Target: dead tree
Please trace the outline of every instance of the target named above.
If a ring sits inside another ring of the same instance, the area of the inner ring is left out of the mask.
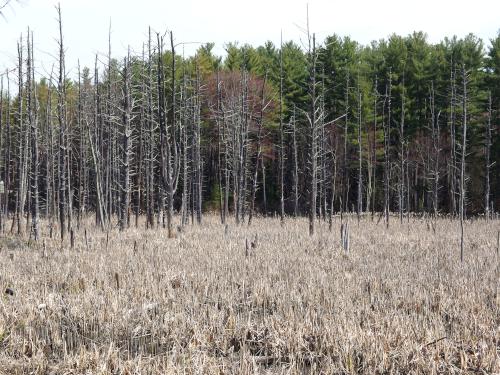
[[[220,72],[218,68],[216,78],[216,102],[215,119],[217,127],[217,172],[219,195],[219,200],[221,224],[225,224],[226,213],[225,206],[224,191],[222,177],[222,163],[221,159],[222,151],[222,144],[224,144],[224,135],[225,129],[221,125],[221,91]]]
[[[4,86],[3,75],[0,75],[0,128],[2,130],[3,120],[4,97]],[[1,199],[1,193],[0,195],[0,230],[4,229],[3,228],[3,223],[4,209],[3,205],[4,203]],[[3,138],[2,136],[2,132],[0,129],[0,148],[1,148]],[[8,168],[6,166],[7,162],[8,161],[4,159],[3,162],[3,166],[4,170]],[[0,166],[1,168],[1,163]]]
[[[121,204],[122,204],[119,224],[120,230],[124,230],[129,224],[128,215],[130,203],[130,169],[131,147],[131,141],[132,131],[131,127],[132,113],[131,85],[130,58],[128,55],[124,60],[124,65],[122,75],[123,82],[122,89],[123,100],[122,103],[122,122],[123,126],[122,141],[122,151],[123,155],[122,170],[121,192],[122,194]]]
[[[199,67],[197,65],[196,69],[194,101],[193,123],[194,127],[193,136],[193,155],[194,189],[194,199],[197,223],[201,226],[202,220],[202,171],[201,148],[201,87]]]
[[[371,216],[373,220],[375,214],[376,204],[376,178],[377,156],[376,152],[377,148],[377,128],[378,110],[377,112],[378,106],[378,95],[379,97],[378,88],[378,80],[375,76],[374,91],[374,113],[373,123],[372,158],[372,169],[373,167],[372,176],[372,181],[371,196],[372,200],[371,209]]]
[[[333,126],[334,128],[332,132],[335,140],[334,144],[330,145],[331,162],[333,167],[333,170],[331,174],[331,195],[329,215],[329,230],[332,231],[333,229],[333,220],[334,206],[336,198],[337,191],[336,190],[337,182],[336,184],[337,174],[337,166],[338,160],[337,156],[338,144],[338,136],[335,131],[337,123],[333,122]],[[331,144],[333,142],[330,140]]]
[[[451,214],[455,216],[457,214],[456,201],[456,188],[457,180],[456,176],[457,164],[456,155],[457,157],[456,142],[456,113],[455,109],[456,105],[456,73],[452,59],[451,63],[450,74],[450,102],[449,115],[450,137],[450,160],[448,168],[449,170],[449,190],[450,210]]]
[[[233,173],[234,179],[233,194],[235,201],[235,213],[236,223],[239,224],[245,220],[246,210],[247,188],[248,149],[248,136],[250,119],[249,96],[249,75],[247,71],[242,70],[241,75],[241,83],[239,106],[237,109],[238,115],[233,126]]]
[[[28,126],[25,126],[24,121],[23,111],[24,93],[23,89],[24,85],[23,80],[23,49],[22,36],[18,45],[18,110],[17,116],[18,130],[18,160],[17,173],[18,183],[16,195],[16,209],[11,231],[13,230],[15,222],[17,225],[17,233],[22,234],[21,223],[21,216],[23,215],[25,208],[26,196],[27,174],[29,130]]]
[[[27,47],[27,108],[28,122],[30,126],[31,138],[31,184],[31,228],[34,240],[37,241],[39,237],[39,202],[38,179],[39,175],[38,134],[38,112],[37,105],[36,86],[34,70],[33,47],[33,36],[30,37],[30,32],[28,28]]]
[[[265,100],[265,88],[267,77],[267,71],[262,82],[261,95],[261,101],[258,121],[257,140],[257,149],[255,157],[255,161],[252,185],[251,192],[250,210],[249,215],[248,224],[250,227],[255,209],[255,201],[256,193],[258,185],[258,177],[259,163],[263,163],[262,160],[262,138],[264,117],[264,113],[266,105]]]
[[[488,110],[486,128],[485,153],[485,182],[484,195],[485,215],[486,219],[489,219],[491,214],[490,209],[490,170],[493,165],[490,160],[492,140],[491,128],[492,110],[492,103],[491,90],[488,94]]]
[[[189,116],[188,85],[188,78],[185,70],[183,73],[182,85],[180,91],[179,125],[182,169],[182,183],[181,206],[181,228],[188,223],[189,203],[191,179],[190,170],[190,153],[191,147],[189,143],[189,124],[188,120]],[[220,144],[220,140],[219,138],[218,144]]]
[[[341,213],[348,210],[349,183],[348,151],[349,121],[349,94],[350,76],[350,72],[346,66],[346,80],[344,108],[345,112],[344,137],[344,150],[342,172],[343,177],[342,182],[343,207],[341,207]]]
[[[58,203],[56,199],[57,195],[56,172],[56,157],[54,139],[54,129],[52,107],[52,97],[53,87],[52,83],[53,73],[53,68],[49,80],[49,83],[46,108],[46,124],[48,129],[47,134],[48,139],[47,152],[47,179],[47,198],[46,196],[47,204],[47,208],[46,212],[49,217],[50,236],[52,237],[54,222],[54,218],[59,219],[58,210]]]
[[[5,126],[6,130],[5,141],[6,144],[4,149],[5,153],[2,155],[3,159],[3,169],[2,173],[4,184],[4,189],[3,197],[0,195],[4,199],[0,201],[0,230],[3,230],[4,226],[4,217],[8,212],[8,188],[9,190],[8,178],[10,167],[10,91],[10,86],[8,70],[7,69],[5,75],[7,79],[7,89],[5,101],[6,105],[4,103],[4,76],[1,74],[0,93],[0,130],[4,127],[3,117],[5,112]],[[0,140],[3,140],[1,136],[3,132],[0,132]],[[0,142],[1,146],[4,142]],[[7,108],[4,110],[4,105]]]
[[[362,97],[359,85],[359,76],[358,79],[358,180],[357,209],[357,213],[358,223],[359,225],[360,216],[363,209],[362,194],[363,179],[362,170],[362,112],[361,114],[362,108]]]
[[[148,55],[146,85],[146,119],[148,135],[148,147],[147,151],[146,176],[146,228],[154,227],[154,161],[155,155],[154,151],[155,137],[155,124],[153,118],[153,63],[151,37],[151,30],[149,27],[148,36]]]
[[[284,137],[283,114],[283,51],[282,34],[280,40],[279,64],[280,62],[279,75],[279,116],[279,140],[280,144],[279,149],[279,175],[280,197],[280,216],[281,224],[284,225],[284,217],[285,213],[284,204]]]
[[[463,263],[464,251],[464,221],[465,215],[464,210],[466,190],[465,185],[465,178],[467,135],[467,106],[468,108],[467,102],[468,98],[467,97],[468,74],[465,68],[463,64],[462,69],[463,90],[462,95],[462,139],[461,156],[460,179],[460,204],[459,208],[460,220],[461,237],[460,248],[460,258]]]
[[[299,174],[298,155],[297,132],[296,109],[295,104],[294,107],[292,117],[290,122],[292,130],[292,138],[293,160],[293,189],[294,195],[293,193],[294,199],[294,217],[297,217],[299,213],[299,187],[298,189],[299,181]]]
[[[23,70],[22,43],[22,35],[17,45],[18,53],[18,98],[21,100],[18,100],[17,112],[15,118],[15,130],[18,134],[17,139],[17,150],[18,152],[16,156],[16,172],[17,176],[22,176],[22,165],[23,161],[22,156],[22,144],[23,104]],[[20,234],[20,217],[19,217],[21,208],[20,204],[22,184],[22,180],[18,177],[17,181],[15,201],[15,212],[12,220],[11,233],[13,232],[17,222],[18,234]]]
[[[392,80],[392,74],[390,69],[389,72],[388,82],[386,86],[386,91],[384,99],[384,108],[387,101],[387,120],[384,119],[383,128],[384,126],[384,212],[386,227],[389,227],[390,194],[389,188],[390,178],[390,142],[391,120],[391,102]]]
[[[108,54],[106,87],[105,108],[105,117],[103,115],[105,127],[102,132],[102,139],[99,139],[100,144],[101,156],[105,161],[104,168],[104,179],[103,190],[107,213],[108,225],[111,221],[112,215],[119,212],[116,206],[119,205],[120,193],[116,197],[114,187],[116,179],[116,170],[114,166],[116,159],[116,151],[115,142],[116,138],[114,122],[114,108],[112,87],[113,65],[111,55],[111,23],[110,21],[108,35]]]
[[[142,71],[140,77],[141,82],[140,85],[140,98],[139,137],[139,143],[137,147],[136,173],[135,218],[135,227],[138,228],[139,224],[139,219],[141,212],[141,207],[143,199],[144,173],[144,141],[145,143],[144,134],[145,123],[146,93],[145,84],[146,70],[145,51],[145,47],[143,43],[142,54],[142,58],[141,62],[142,66]]]
[[[435,83],[431,82],[431,92],[429,100],[430,102],[431,120],[431,132],[433,147],[433,171],[432,175],[433,181],[433,206],[434,216],[437,217],[439,209],[438,205],[439,181],[440,176],[439,171],[440,141],[439,114],[440,113],[436,114],[435,103],[435,99],[434,84]]]
[[[322,120],[323,115],[318,107],[318,97],[316,93],[316,69],[317,59],[315,39],[315,33],[312,36],[312,47],[311,44],[311,38],[309,38],[308,64],[309,74],[308,97],[309,95],[309,111],[306,115],[308,124],[308,161],[310,170],[309,175],[310,180],[308,185],[309,203],[309,211],[308,215],[309,221],[309,236],[314,235],[315,229],[317,194],[318,183],[317,178],[318,144],[317,146],[319,125]]]
[[[402,224],[403,222],[405,194],[405,183],[404,179],[405,173],[405,151],[404,153],[405,143],[404,127],[405,119],[405,87],[404,72],[403,77],[401,97],[401,115],[399,133],[399,179],[398,194],[399,202],[398,206],[399,210],[400,223]]]
[[[172,218],[173,216],[173,208],[175,188],[179,171],[178,164],[178,157],[175,133],[176,120],[175,113],[176,106],[175,103],[175,50],[173,40],[173,34],[171,31],[170,36],[172,58],[171,67],[171,100],[169,114],[169,123],[167,127],[166,109],[165,78],[162,59],[163,53],[163,38],[157,35],[158,43],[158,67],[157,71],[158,87],[158,118],[160,130],[161,177],[162,179],[162,186],[166,194],[166,205],[167,227],[169,239],[174,237]]]
[[[79,134],[79,147],[78,170],[78,201],[77,224],[77,228],[80,228],[81,217],[83,213],[84,179],[83,164],[84,166],[84,141],[83,143],[84,136],[84,132],[82,129],[83,125],[82,122],[83,108],[82,97],[81,78],[81,74],[80,63],[78,59],[78,80],[77,85],[78,89],[77,106],[77,113],[76,115],[77,127]]]
[[[319,195],[318,197],[319,203],[318,207],[319,211],[319,218],[326,222],[327,204],[327,180],[328,182],[327,174],[329,171],[327,167],[327,147],[326,126],[324,122],[324,116],[322,116],[318,124],[318,152],[319,170],[318,189]],[[324,79],[325,73],[322,69],[318,109],[320,114],[325,114],[325,88]]]
[[[58,103],[57,110],[58,114],[59,132],[58,144],[59,150],[59,204],[59,213],[60,233],[61,241],[64,240],[66,229],[66,212],[67,208],[66,199],[66,194],[67,190],[66,185],[67,181],[66,148],[66,99],[64,49],[62,31],[62,22],[60,6],[57,6],[59,30],[59,68],[58,91]]]
[[[7,101],[6,110],[6,118],[5,122],[6,134],[6,141],[4,163],[4,185],[5,189],[3,207],[1,207],[3,214],[7,215],[9,210],[9,198],[10,180],[11,172],[10,174],[11,167],[10,163],[11,163],[11,116],[10,100],[11,102],[10,93],[10,81],[9,72],[10,71],[6,70],[7,92],[6,103]]]
[[[103,169],[102,160],[102,155],[98,146],[99,138],[99,129],[102,129],[101,97],[100,94],[99,74],[97,64],[97,57],[96,55],[94,75],[94,118],[93,122],[94,126],[94,135],[95,143],[93,140],[90,127],[87,126],[89,144],[92,157],[95,174],[95,184],[97,199],[96,221],[104,231],[105,226],[108,222],[107,215],[107,208],[105,202],[103,191],[103,178],[102,173]]]

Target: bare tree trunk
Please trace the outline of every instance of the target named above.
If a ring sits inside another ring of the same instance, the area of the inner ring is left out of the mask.
[[[124,59],[123,78],[123,105],[122,109],[123,135],[122,148],[123,146],[123,165],[121,189],[122,195],[121,203],[122,205],[120,219],[120,230],[123,230],[129,226],[128,215],[130,203],[130,166],[131,144],[132,129],[131,128],[131,121],[132,103],[130,88],[131,83],[130,60],[129,56]]]
[[[190,178],[189,169],[189,152],[190,148],[189,146],[188,123],[188,108],[187,77],[184,71],[182,88],[180,94],[180,101],[181,105],[180,112],[180,118],[179,122],[182,154],[182,179],[183,181],[181,203],[181,225],[182,227],[188,223],[189,203]]]
[[[283,49],[282,36],[281,34],[280,43],[280,54],[279,52],[280,62],[279,81],[280,81],[279,104],[279,127],[280,137],[279,160],[279,173],[280,195],[280,216],[281,224],[284,225],[284,217],[285,213],[284,204],[284,139],[283,116]]]
[[[389,70],[389,81],[386,87],[386,94],[384,100],[384,109],[386,100],[388,103],[388,107],[387,122],[384,121],[384,165],[384,210],[386,226],[388,229],[389,225],[389,214],[390,206],[389,208],[390,199],[389,195],[390,193],[389,189],[390,175],[390,139],[391,117],[391,100],[392,78],[392,74]]]
[[[168,132],[168,127],[164,127],[167,131],[167,164],[168,186],[168,192],[167,201],[168,205],[167,210],[167,222],[169,238],[174,237],[172,222],[174,200],[174,196],[176,189],[178,179],[179,169],[178,148],[176,142],[176,90],[175,71],[176,67],[175,54],[175,50],[172,31],[170,34],[170,42],[172,59],[171,64],[171,92],[170,115],[170,123],[171,133]],[[200,191],[201,189],[201,179],[200,181]],[[201,207],[200,209],[200,216],[201,214]]]
[[[223,189],[221,165],[221,144],[223,141],[223,136],[221,128],[220,119],[221,106],[220,93],[220,73],[218,68],[216,79],[216,95],[217,97],[216,102],[217,102],[216,106],[215,119],[217,127],[217,176],[219,195],[219,208],[220,214],[221,224],[225,224],[224,207]]]
[[[195,186],[196,218],[198,224],[201,225],[202,221],[202,172],[201,149],[201,105],[200,92],[201,88],[199,68],[197,66],[196,81],[196,90],[194,99],[195,103],[194,114],[194,160],[195,182]]]
[[[262,136],[265,105],[265,87],[267,79],[267,70],[262,84],[261,95],[261,103],[258,122],[257,146],[257,150],[255,160],[255,165],[254,170],[252,187],[251,194],[251,205],[249,215],[248,224],[250,227],[253,218],[255,207],[255,198],[257,189],[258,181],[258,175],[259,163],[261,163],[262,145]]]
[[[451,64],[450,77],[451,94],[450,101],[450,164],[449,168],[450,176],[450,185],[449,189],[450,203],[450,211],[452,215],[457,215],[456,200],[456,171],[457,167],[456,154],[456,123],[455,125],[456,117],[455,109],[456,93],[456,88],[455,77],[456,73],[453,66],[453,60]]]
[[[59,216],[61,241],[64,240],[66,228],[65,222],[66,210],[66,174],[67,170],[66,161],[66,151],[65,147],[66,129],[66,103],[65,74],[64,51],[62,32],[62,22],[60,5],[57,8],[58,13],[59,33],[59,70],[58,93],[58,111],[59,133]]]
[[[139,219],[141,211],[141,207],[143,198],[143,179],[144,157],[144,136],[145,114],[146,93],[145,84],[144,80],[146,75],[146,67],[144,45],[143,43],[142,59],[143,69],[141,79],[141,101],[140,110],[139,133],[139,143],[138,148],[137,167],[136,188],[135,221],[135,227],[138,228],[139,224]]]
[[[115,205],[115,201],[118,203],[119,196],[114,199],[113,185],[115,175],[113,165],[115,148],[114,147],[114,127],[112,121],[112,80],[111,37],[111,23],[110,21],[108,35],[108,64],[107,69],[106,92],[107,96],[105,104],[106,110],[105,122],[106,124],[106,135],[102,141],[102,157],[105,158],[104,179],[104,194],[107,213],[108,224],[110,224],[113,216],[117,211]]]
[[[27,59],[27,111],[29,124],[31,128],[31,183],[31,218],[33,239],[37,241],[39,237],[39,228],[38,224],[39,216],[39,203],[38,180],[39,169],[38,140],[38,116],[36,90],[36,83],[34,79],[34,74],[33,43],[32,34],[30,39],[30,32],[28,28],[27,49],[28,56]]]
[[[430,99],[431,121],[431,127],[433,146],[434,161],[433,174],[433,206],[434,216],[437,217],[439,209],[438,205],[439,181],[439,157],[440,149],[439,140],[440,136],[439,121],[439,115],[440,114],[436,115],[435,110],[435,99],[434,84],[435,83],[431,82],[431,95]]]
[[[463,91],[462,96],[462,107],[463,115],[462,136],[461,159],[460,184],[460,223],[461,233],[460,254],[460,258],[463,263],[464,251],[464,212],[465,196],[466,192],[465,187],[465,168],[466,156],[467,134],[467,93],[468,75],[465,69],[465,66],[462,66]]]
[[[168,146],[168,131],[166,121],[165,79],[162,59],[163,51],[163,39],[157,33],[158,49],[157,76],[158,82],[157,84],[158,88],[158,120],[160,128],[160,153],[161,159],[160,163],[162,184],[159,188],[162,193],[168,189],[170,180],[170,150]],[[172,235],[170,224],[171,216],[169,211],[168,222],[169,226],[168,231],[169,239]],[[159,197],[159,201],[164,202],[164,196]],[[168,198],[169,200],[168,204],[170,208],[170,194]]]
[[[485,215],[486,219],[490,219],[490,170],[492,166],[490,162],[491,149],[492,141],[491,127],[492,109],[492,103],[491,90],[488,95],[488,111],[486,129],[485,159],[485,188],[484,193]]]
[[[374,120],[373,129],[372,164],[373,171],[372,174],[372,182],[373,184],[371,194],[372,199],[371,216],[373,220],[375,214],[376,204],[376,178],[377,156],[376,152],[377,148],[377,118],[378,114],[377,111],[378,89],[378,80],[376,76],[375,80],[374,91]]]
[[[312,40],[312,51],[309,46],[309,93],[310,107],[308,117],[310,131],[309,132],[309,159],[310,173],[309,196],[309,235],[312,236],[315,232],[316,209],[317,191],[317,127],[318,123],[317,112],[316,81],[316,64],[317,58],[315,40],[315,36],[313,33]]]
[[[298,185],[299,177],[298,157],[297,134],[296,111],[295,105],[294,107],[291,124],[292,126],[292,141],[293,151],[294,169],[293,173],[294,207],[294,217],[298,217],[299,195]]]
[[[99,75],[97,65],[97,55],[96,57],[94,79],[94,130],[96,145],[94,146],[90,129],[88,126],[87,130],[91,153],[96,176],[95,177],[95,184],[96,184],[98,223],[103,230],[108,221],[107,216],[107,208],[103,194],[103,182],[102,171],[103,173],[102,154],[98,156],[99,148],[97,144],[99,140],[99,128],[102,128],[102,116],[100,111],[101,103],[99,84]]]
[[[399,208],[400,224],[404,223],[403,222],[404,208],[405,182],[404,184],[405,166],[405,154],[404,150],[405,144],[404,128],[405,116],[405,95],[404,72],[403,75],[403,86],[401,96],[401,116],[399,133],[400,145],[399,144],[400,151],[399,160],[400,164],[399,183]]]
[[[78,59],[78,88],[77,111],[77,126],[79,138],[79,145],[78,170],[78,201],[77,224],[77,228],[81,227],[80,226],[81,220],[81,216],[83,212],[83,199],[84,191],[83,187],[84,183],[84,172],[83,174],[84,154],[83,150],[84,148],[83,142],[82,119],[82,99],[81,80],[81,76],[80,63]]]
[[[343,192],[342,191],[344,207],[343,211],[348,211],[348,198],[349,182],[348,173],[349,175],[348,166],[348,162],[347,158],[348,152],[348,141],[349,109],[349,91],[350,77],[349,72],[350,71],[346,70],[346,79],[345,102],[345,115],[344,138],[344,145],[343,166],[342,170],[343,178],[342,184]]]
[[[147,83],[146,87],[147,93],[147,110],[148,136],[148,147],[147,170],[147,190],[147,212],[146,227],[154,227],[154,148],[155,140],[154,133],[153,110],[153,81],[152,64],[153,64],[151,44],[151,30],[149,27],[148,40],[148,55],[147,78]]]
[[[336,197],[336,188],[337,166],[337,157],[338,141],[338,137],[335,133],[335,143],[332,149],[331,154],[332,152],[333,171],[331,181],[331,197],[329,215],[329,230],[332,231],[333,227],[333,221],[334,205]]]
[[[3,118],[4,114],[3,110],[4,106],[4,87],[3,74],[0,77],[0,151],[3,144],[3,131],[2,133],[3,125]],[[2,195],[4,195],[4,191],[0,193],[0,231],[3,231],[4,203],[2,199]],[[3,164],[3,165],[0,164],[4,172],[8,167],[7,165],[8,161],[4,156]]]
[[[237,143],[238,151],[236,172],[237,170],[235,185],[237,184],[236,191],[237,202],[235,215],[237,224],[245,220],[246,200],[247,196],[246,192],[247,184],[247,143],[249,119],[248,96],[248,72],[242,70],[242,87],[240,113],[239,131],[234,138],[238,139]]]
[[[23,147],[23,95],[23,71],[22,36],[18,44],[18,111],[17,115],[18,131],[18,163],[17,167],[18,183],[16,194],[16,203],[15,214],[12,223],[11,232],[12,232],[16,223],[17,223],[17,231],[19,235],[21,232],[20,217],[25,207],[21,204],[23,192],[23,179],[22,177],[24,173],[23,168],[24,163],[23,154],[24,156]]]
[[[11,172],[10,174],[11,164],[11,127],[10,118],[11,114],[10,103],[11,100],[10,95],[10,79],[8,70],[6,71],[7,87],[7,94],[6,125],[6,142],[7,142],[5,150],[4,173],[5,188],[4,199],[4,206],[1,208],[6,216],[9,212],[9,200],[10,180]]]
[[[53,227],[54,223],[54,218],[58,218],[58,208],[56,199],[57,195],[56,174],[56,155],[54,145],[54,128],[52,112],[52,94],[53,88],[51,83],[49,83],[47,102],[47,120],[48,134],[49,142],[48,140],[49,155],[47,155],[48,163],[50,163],[50,168],[47,164],[47,180],[51,182],[47,184],[47,201],[49,216],[50,237],[52,238]],[[49,81],[52,82],[52,72]]]
[[[167,228],[169,239],[174,237],[172,218],[173,216],[173,202],[176,180],[178,169],[177,150],[175,134],[175,73],[175,52],[172,33],[170,33],[171,51],[172,55],[171,72],[171,100],[169,113],[170,117],[169,126],[167,126],[166,117],[166,101],[164,89],[165,81],[162,58],[163,52],[163,39],[158,35],[158,114],[160,129],[160,142],[162,183],[167,196],[166,209]]]
[[[220,116],[221,128],[219,132],[219,138],[222,143],[224,149],[223,153],[224,173],[224,185],[223,208],[221,206],[222,214],[222,223],[226,224],[227,217],[229,216],[229,203],[230,181],[230,154],[229,156],[230,149],[229,145],[230,139],[226,121],[225,110],[222,100],[222,92],[223,84],[221,81],[219,76],[220,72],[218,70],[217,75],[217,114],[218,122]]]
[[[359,76],[358,79],[358,164],[359,162],[358,169],[358,188],[357,207],[357,211],[358,225],[360,220],[360,215],[363,210],[362,193],[363,180],[362,171],[362,128],[361,130],[362,124],[362,104],[361,100],[362,100],[361,92],[359,86]]]

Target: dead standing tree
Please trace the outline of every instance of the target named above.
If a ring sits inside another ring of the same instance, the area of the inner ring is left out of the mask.
[[[492,103],[491,90],[488,94],[488,109],[486,126],[485,153],[485,180],[484,197],[485,215],[486,219],[490,219],[490,216],[492,212],[490,209],[490,170],[493,165],[490,159],[491,155],[492,137],[491,127],[492,113]]]
[[[280,216],[281,224],[284,225],[284,217],[285,213],[284,204],[284,137],[283,114],[283,51],[282,34],[280,40],[279,63],[279,135],[279,140],[280,144],[279,151],[279,175],[280,197]]]
[[[468,106],[467,87],[469,79],[469,75],[464,64],[462,67],[462,83],[463,87],[462,98],[462,140],[461,151],[460,178],[460,203],[459,207],[460,223],[461,236],[460,247],[460,256],[461,262],[463,262],[464,252],[464,239],[465,199],[466,192],[465,181],[466,177],[465,172],[467,137],[467,125],[468,115],[467,110]]]
[[[11,169],[12,168],[10,164],[11,162],[11,122],[10,85],[10,81],[9,72],[7,69],[6,74],[7,88],[6,103],[6,118],[5,122],[6,134],[6,141],[4,163],[4,171],[5,191],[3,203],[3,207],[1,207],[2,213],[6,215],[8,212],[9,196]]]
[[[23,88],[23,47],[22,36],[18,44],[18,105],[16,117],[18,145],[17,164],[17,187],[15,205],[15,213],[12,222],[11,233],[14,229],[15,225],[17,225],[17,233],[21,235],[21,217],[23,214],[26,195],[25,190],[26,183],[25,182],[26,169],[25,165],[27,157],[24,152],[27,152],[27,139],[25,140],[28,134],[24,125],[23,107],[24,101],[23,97],[24,93]]]
[[[362,96],[359,85],[359,75],[358,78],[358,137],[358,179],[357,210],[357,214],[358,224],[359,224],[361,212],[363,211],[362,193],[363,185],[362,162]]]
[[[398,198],[398,205],[400,221],[401,225],[403,222],[403,218],[405,207],[405,162],[406,164],[405,155],[405,137],[404,133],[405,117],[405,82],[404,71],[403,74],[402,82],[401,101],[401,115],[399,131],[399,165]]]
[[[123,96],[122,101],[122,153],[123,157],[122,166],[122,172],[121,191],[122,195],[121,204],[122,205],[119,220],[119,224],[120,230],[123,230],[129,226],[130,187],[131,142],[132,132],[131,124],[132,118],[132,107],[133,107],[131,91],[131,77],[130,54],[124,59],[124,63],[122,77],[123,82],[122,87],[122,92]]]
[[[315,34],[310,37],[308,32],[309,45],[308,56],[309,82],[308,88],[309,104],[309,112],[305,113],[307,119],[308,129],[308,152],[309,174],[308,194],[309,208],[308,216],[309,220],[309,236],[314,235],[315,231],[316,211],[318,180],[317,181],[318,168],[317,164],[318,160],[318,131],[323,119],[323,114],[319,105],[318,106],[321,95],[317,95],[316,69],[317,63],[317,57],[316,49]]]
[[[33,235],[33,239],[37,241],[39,237],[39,227],[38,223],[39,217],[39,186],[38,182],[39,176],[39,159],[38,136],[38,107],[36,91],[36,86],[34,70],[33,37],[28,28],[27,49],[27,106],[28,122],[30,126],[31,138],[31,174],[30,178],[31,184],[31,230]]]
[[[434,83],[431,81],[430,98],[429,96],[430,108],[430,113],[432,145],[433,149],[432,153],[433,163],[432,177],[433,183],[433,212],[435,217],[437,218],[439,207],[438,195],[439,191],[439,181],[440,175],[439,171],[440,141],[440,136],[439,117],[440,113],[436,114],[435,97]]]
[[[62,29],[61,9],[59,5],[57,8],[58,15],[59,35],[59,64],[58,95],[58,103],[57,108],[59,128],[59,136],[58,140],[59,154],[59,216],[61,241],[64,240],[66,229],[66,218],[67,204],[66,200],[67,186],[67,165],[66,130],[67,126],[66,101],[65,72],[65,60]]]
[[[157,35],[158,47],[158,67],[157,71],[158,89],[158,118],[160,130],[161,179],[163,191],[166,192],[166,201],[167,227],[169,239],[174,237],[172,218],[173,214],[174,195],[176,187],[179,170],[179,164],[175,133],[176,120],[175,113],[175,50],[173,40],[173,34],[171,31],[170,36],[172,60],[171,65],[171,100],[169,114],[169,124],[167,124],[166,112],[165,76],[163,66],[163,37]]]
[[[386,86],[386,91],[384,99],[384,110],[387,102],[387,120],[383,119],[384,141],[384,213],[386,228],[390,227],[389,226],[390,196],[389,183],[390,185],[390,142],[391,120],[391,101],[392,81],[392,77],[391,70],[389,70],[388,82]]]
[[[378,79],[376,76],[375,78],[373,94],[374,98],[373,117],[373,128],[372,151],[372,186],[370,194],[372,199],[371,208],[371,216],[373,220],[375,214],[376,206],[376,194],[377,192],[376,187],[376,183],[377,155],[377,130],[378,108],[378,99],[379,95],[378,88]]]
[[[196,222],[201,225],[202,221],[202,194],[203,190],[202,179],[201,141],[201,80],[199,66],[196,67],[195,90],[193,100],[193,142],[192,146],[193,156],[193,169],[194,179],[193,184],[194,192],[193,196],[194,210],[196,213]]]
[[[450,92],[449,115],[450,137],[450,153],[448,170],[449,182],[449,199],[450,205],[449,209],[452,215],[456,216],[457,212],[456,201],[457,189],[456,184],[457,186],[457,163],[456,126],[456,108],[457,104],[456,93],[456,72],[452,59],[451,63],[450,74]]]
[[[254,214],[255,206],[255,201],[256,193],[258,185],[258,177],[259,163],[263,163],[262,158],[262,146],[264,114],[266,105],[265,89],[267,78],[267,71],[262,82],[261,95],[261,100],[257,127],[258,125],[257,136],[257,148],[255,157],[255,161],[251,193],[250,210],[249,214],[248,225],[250,225]]]
[[[88,138],[95,174],[95,184],[97,200],[96,219],[96,223],[100,225],[103,230],[108,222],[107,217],[107,208],[105,204],[105,200],[103,190],[103,178],[102,171],[103,173],[102,155],[100,151],[99,143],[100,139],[99,134],[100,134],[99,129],[102,129],[101,97],[100,95],[99,72],[97,66],[97,56],[96,59],[94,74],[94,117],[93,119],[94,133],[93,137],[89,126],[87,126]]]
[[[247,71],[242,70],[241,75],[241,81],[239,107],[235,107],[237,114],[233,121],[233,160],[234,190],[233,195],[235,203],[235,211],[236,223],[239,224],[245,220],[246,203],[247,193],[247,183],[248,151],[248,134],[250,114],[249,101],[249,75]]]

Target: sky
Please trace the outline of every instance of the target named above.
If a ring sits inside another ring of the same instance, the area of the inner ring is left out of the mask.
[[[241,44],[248,43],[256,46],[270,40],[279,45],[281,31],[285,40],[293,40],[300,44],[304,41],[308,7],[310,30],[317,34],[316,41],[322,41],[328,35],[335,33],[342,36],[349,36],[363,44],[386,37],[393,33],[404,35],[417,31],[427,32],[429,42],[438,42],[448,35],[461,37],[471,32],[481,37],[488,47],[490,39],[495,37],[500,27],[500,0],[322,0],[161,0],[11,0],[11,4],[3,10],[3,15],[0,19],[0,72],[15,67],[17,49],[16,44],[21,33],[25,34],[28,26],[34,33],[36,67],[39,74],[49,76],[53,63],[57,69],[57,45],[58,29],[55,6],[60,3],[62,11],[67,73],[74,76],[79,59],[81,66],[93,66],[96,53],[103,62],[107,59],[109,27],[111,22],[112,57],[119,58],[124,56],[129,45],[133,53],[141,54],[143,44],[147,39],[148,26],[161,33],[172,29],[178,52],[190,56],[201,43],[215,42],[215,54],[224,55],[224,43],[237,41]]]

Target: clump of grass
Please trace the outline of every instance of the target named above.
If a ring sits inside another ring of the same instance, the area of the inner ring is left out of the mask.
[[[426,231],[426,222],[416,219],[405,225],[394,224],[388,229],[364,217],[359,225],[349,224],[349,253],[344,252],[340,239],[340,219],[329,232],[327,223],[320,223],[316,236],[309,238],[306,219],[288,219],[283,227],[273,218],[256,218],[251,227],[230,224],[230,230],[219,224],[217,215],[206,217],[203,226],[186,227],[176,238],[169,239],[164,229],[99,232],[88,219],[75,233],[73,249],[48,236],[48,226],[42,225],[42,246],[23,247],[11,260],[7,251],[0,252],[0,288],[15,290],[15,294],[2,296],[0,320],[0,373],[11,374],[90,373],[103,374],[166,373],[243,374],[266,373],[449,373],[464,372],[499,373],[500,305],[496,240],[499,221],[476,221],[467,224],[467,251],[463,264],[459,259],[458,223],[443,219],[436,222],[436,233]]]

